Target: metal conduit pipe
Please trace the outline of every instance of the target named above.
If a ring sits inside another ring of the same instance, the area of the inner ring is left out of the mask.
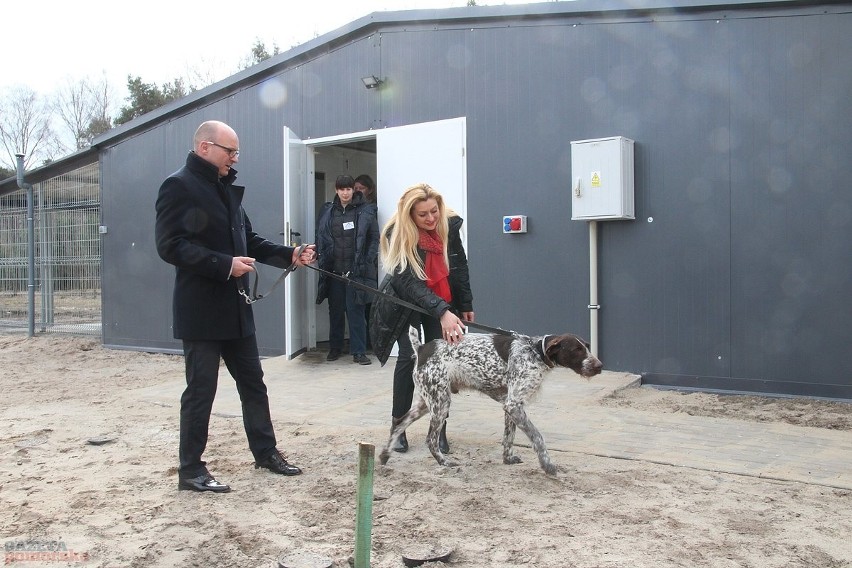
[[[597,357],[599,357],[598,342],[598,312],[600,308],[598,301],[598,270],[597,229],[597,221],[589,221],[589,245],[590,267],[590,298],[589,302],[590,322],[590,351]]]
[[[24,154],[16,154],[17,162],[17,184],[19,188],[27,191],[27,222],[28,244],[28,337],[34,337],[35,300],[35,249],[34,226],[33,189],[32,185],[24,181]]]

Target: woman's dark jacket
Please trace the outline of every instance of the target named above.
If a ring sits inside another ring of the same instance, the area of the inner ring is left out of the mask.
[[[362,193],[356,192],[353,196],[352,204],[355,208],[354,249],[354,259],[348,275],[353,281],[376,289],[378,282],[378,264],[379,230],[376,204],[365,202]],[[341,208],[339,197],[335,196],[334,201],[325,203],[319,212],[315,239],[319,268],[333,272],[335,255],[341,253],[336,248],[331,224],[335,217],[335,208],[340,212]],[[320,273],[317,292],[316,303],[320,305],[328,296],[328,279],[333,277]],[[373,301],[373,295],[356,287],[355,292],[355,300],[357,304],[366,304]]]
[[[473,311],[473,298],[470,284],[467,260],[460,234],[463,221],[461,217],[455,216],[449,218],[448,252],[449,260],[449,281],[452,297],[451,305],[435,294],[414,272],[410,266],[404,271],[386,275],[380,291],[416,305],[438,320],[448,308],[457,314]],[[386,362],[394,343],[401,334],[407,330],[413,310],[399,305],[384,297],[378,295],[374,300],[370,315],[369,330],[374,353],[383,366]],[[418,247],[418,253],[425,265],[426,252]]]
[[[268,241],[255,233],[241,205],[245,187],[233,185],[237,172],[232,168],[228,176],[220,179],[215,166],[191,152],[182,168],[168,177],[161,185],[156,202],[155,245],[160,257],[177,268],[173,296],[173,333],[175,338],[190,340],[226,340],[247,337],[256,331],[251,307],[239,293],[237,289],[249,290],[249,274],[237,278],[229,277],[234,256],[250,256],[263,263],[286,269],[291,264],[293,248]]]

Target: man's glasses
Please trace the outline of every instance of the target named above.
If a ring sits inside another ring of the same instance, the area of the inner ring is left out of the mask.
[[[209,144],[213,145],[222,149],[228,152],[229,156],[232,158],[239,157],[240,153],[239,149],[236,149],[225,146],[212,141],[205,141]]]

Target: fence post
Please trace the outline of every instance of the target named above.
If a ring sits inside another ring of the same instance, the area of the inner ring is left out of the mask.
[[[26,189],[27,193],[27,221],[28,243],[28,337],[34,337],[35,319],[35,264],[34,260],[35,254],[34,223],[33,194],[33,188],[31,184],[24,182],[24,154],[16,154],[17,162],[17,181],[19,189]]]
[[[369,568],[370,564],[372,521],[373,483],[374,461],[374,445],[361,442],[359,446],[358,477],[357,492],[356,523],[356,536],[354,556],[354,568]]]

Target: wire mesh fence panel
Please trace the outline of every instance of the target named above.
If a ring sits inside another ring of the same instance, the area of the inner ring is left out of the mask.
[[[34,308],[36,332],[61,332],[92,335],[101,335],[101,289],[100,276],[101,256],[99,231],[100,205],[99,165],[95,163],[33,186],[33,219],[35,251]],[[0,328],[28,328],[29,298],[27,195],[25,190],[0,197]]]

